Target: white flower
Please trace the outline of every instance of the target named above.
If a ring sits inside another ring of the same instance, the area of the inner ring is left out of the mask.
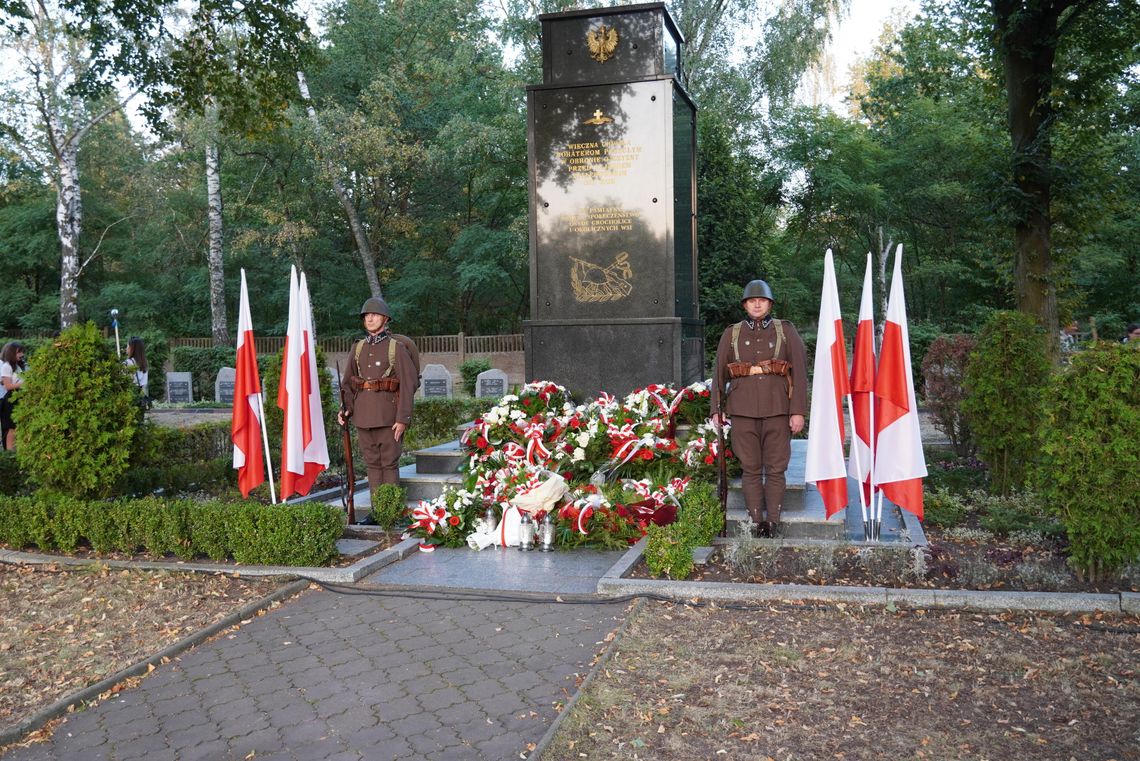
[[[580,447],[575,448],[571,458],[571,462],[577,462],[584,461],[586,454],[584,449]]]
[[[591,436],[589,432],[580,432],[576,438],[576,442],[579,447],[584,448],[588,446],[591,440]]]
[[[527,417],[526,413],[519,409],[512,409],[510,413],[510,417],[515,420],[522,419]]]

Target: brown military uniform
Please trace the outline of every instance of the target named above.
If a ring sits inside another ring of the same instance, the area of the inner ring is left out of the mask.
[[[384,333],[384,339],[375,345],[364,342],[357,354],[358,343],[353,345],[349,359],[349,378],[345,388],[346,415],[350,417],[357,429],[362,455],[366,463],[370,488],[374,489],[382,483],[399,483],[399,460],[402,453],[402,443],[395,438],[392,426],[396,423],[410,424],[417,381],[416,369],[408,350],[396,341],[395,371],[387,376],[399,381],[399,390],[373,390],[376,381],[384,377],[389,367],[389,344],[396,340]]]
[[[807,415],[806,352],[802,340],[791,322],[782,321],[783,340],[778,342],[776,319],[769,318],[749,324],[747,320],[742,323],[734,352],[731,325],[723,334],[718,345],[711,396],[714,411],[719,409],[720,393],[728,383],[725,411],[731,422],[731,447],[743,467],[743,489],[747,510],[755,523],[763,522],[766,507],[767,521],[779,522],[785,490],[785,474],[791,454],[789,420],[790,415]],[[727,365],[737,361],[757,365],[767,360],[781,360],[790,364],[787,375],[764,373],[731,378]]]

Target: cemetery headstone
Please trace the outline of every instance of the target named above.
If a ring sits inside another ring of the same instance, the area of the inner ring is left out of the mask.
[[[192,388],[192,374],[189,372],[171,372],[166,375],[167,385],[166,401],[172,403],[189,403],[193,402]]]
[[[451,374],[443,364],[427,364],[421,370],[421,382],[422,394],[424,398],[451,398],[453,394],[453,380]]]
[[[507,393],[508,376],[504,371],[497,369],[492,369],[483,372],[478,375],[476,381],[476,396],[481,398],[486,397],[499,398]]]
[[[236,372],[235,368],[229,367],[223,367],[218,372],[215,383],[215,401],[220,403],[233,404],[234,392],[236,380]]]

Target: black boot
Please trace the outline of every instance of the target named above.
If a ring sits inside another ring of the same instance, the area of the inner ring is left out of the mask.
[[[760,538],[767,538],[771,537],[771,524],[763,521],[759,521],[755,523],[756,531],[756,536]]]
[[[769,521],[764,523],[765,536],[776,538],[780,536],[779,524],[776,522]]]

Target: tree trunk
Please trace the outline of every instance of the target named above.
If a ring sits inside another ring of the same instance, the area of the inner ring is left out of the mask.
[[[1050,352],[1055,360],[1059,355],[1057,300],[1051,246],[1051,132],[1053,117],[1053,105],[1050,98],[1057,41],[1057,25],[1060,14],[1074,3],[1063,0],[1028,4],[1026,8],[1019,0],[992,0],[998,48],[1002,59],[1007,96],[1008,124],[1012,150],[1012,180],[1019,200],[1014,228],[1014,284],[1016,304],[1019,311],[1032,315],[1045,330],[1049,340]]]
[[[332,163],[319,154],[317,158],[324,163],[332,181],[332,187],[347,217],[359,254],[371,297],[383,298],[377,272],[376,259],[357,209],[343,184],[336,176],[336,170]],[[312,103],[304,72],[298,71],[297,76],[300,93],[319,143],[321,129],[317,113]]]
[[[208,202],[208,250],[207,257],[210,286],[211,329],[214,346],[228,345],[229,341],[226,317],[223,254],[223,235],[222,202],[220,186],[218,150],[216,139],[211,135],[205,149],[206,178]]]
[[[53,116],[52,130],[65,140],[59,146],[57,161],[59,179],[56,210],[58,236],[61,246],[60,307],[60,328],[66,329],[78,323],[79,280],[80,268],[79,243],[82,224],[82,206],[78,162],[78,140],[73,136],[65,136],[57,116]]]

